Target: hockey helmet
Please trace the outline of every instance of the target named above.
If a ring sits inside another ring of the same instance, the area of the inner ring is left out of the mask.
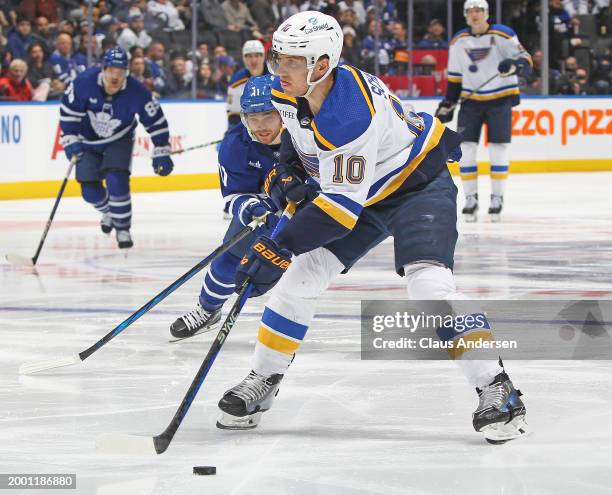
[[[465,0],[463,8],[464,16],[467,17],[468,10],[476,8],[483,9],[488,20],[489,12],[489,6],[487,0]]]
[[[103,68],[110,67],[115,67],[126,70],[128,69],[128,57],[127,52],[123,49],[119,47],[107,49],[104,55],[102,64]]]

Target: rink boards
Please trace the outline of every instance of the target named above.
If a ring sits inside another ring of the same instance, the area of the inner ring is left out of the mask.
[[[511,173],[526,173],[612,170],[611,138],[612,134],[612,98],[600,97],[567,97],[545,98],[532,97],[523,99],[522,104],[513,110],[513,143],[511,151]],[[0,200],[56,196],[60,181],[68,165],[59,138],[59,111],[57,103],[0,104],[0,152],[2,156],[0,178]],[[216,146],[187,152],[174,157],[175,169],[171,176],[161,178],[154,175],[149,157],[152,151],[152,145],[144,129],[138,126],[132,169],[132,191],[158,191],[218,188]],[[220,139],[226,129],[225,102],[212,101],[171,100],[162,103],[170,125],[172,150],[178,150]],[[413,105],[417,111],[434,112],[440,99],[424,98],[403,102]],[[480,174],[487,171],[486,131],[482,137],[478,157]],[[78,185],[72,180],[67,189],[67,195],[79,195]]]

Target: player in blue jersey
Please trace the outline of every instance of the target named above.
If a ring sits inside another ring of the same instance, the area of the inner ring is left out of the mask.
[[[472,222],[477,220],[478,204],[477,166],[476,155],[483,124],[487,123],[490,161],[491,193],[489,213],[492,221],[499,221],[503,205],[503,200],[509,169],[509,149],[512,133],[512,107],[520,103],[518,76],[531,72],[532,61],[530,56],[521,45],[516,34],[510,27],[500,24],[488,24],[489,9],[487,0],[465,0],[464,5],[464,14],[469,27],[456,33],[450,43],[448,71],[448,85],[446,97],[439,105],[436,115],[445,123],[452,120],[454,109],[461,97],[462,101],[458,117],[458,132],[463,136],[460,170],[466,201],[463,211],[466,221]]]
[[[241,383],[226,392],[219,403],[221,413],[216,426],[229,429],[256,428],[262,414],[271,407],[281,381],[302,341],[314,316],[317,299],[335,277],[351,268],[356,262],[387,237],[393,236],[395,272],[404,277],[409,299],[418,300],[461,299],[453,278],[454,251],[456,240],[456,189],[445,163],[460,143],[460,137],[431,115],[406,113],[398,100],[377,77],[347,65],[337,67],[343,44],[343,33],[335,18],[321,13],[305,11],[286,20],[274,34],[268,61],[269,71],[279,77],[272,90],[273,103],[279,111],[294,148],[308,174],[320,184],[320,193],[308,202],[305,187],[294,173],[295,167],[281,159],[265,181],[268,194],[280,208],[287,199],[301,203],[299,210],[274,239],[260,236],[238,266],[235,283],[238,288],[249,277],[254,297],[272,290],[262,316],[250,373]],[[479,394],[479,404],[473,416],[473,427],[491,441],[505,441],[523,434],[525,407],[497,357],[479,348],[451,355]],[[453,346],[458,342],[493,340],[488,324],[484,327],[464,326],[439,335],[440,339]],[[474,313],[449,304],[463,320]]]
[[[165,176],[171,173],[173,164],[170,153],[168,124],[160,105],[147,88],[127,73],[128,65],[128,55],[122,48],[111,48],[105,53],[102,68],[92,68],[79,75],[68,87],[63,97],[60,110],[61,141],[68,159],[77,156],[76,179],[80,184],[83,199],[102,213],[101,230],[105,233],[110,233],[114,227],[119,248],[132,248],[133,242],[130,234],[131,218],[130,172],[134,140],[134,131],[138,123],[136,116],[148,132],[154,145],[153,156],[153,168],[156,174]]]
[[[219,155],[222,195],[234,217],[224,237],[225,242],[257,217],[276,209],[263,193],[262,188],[266,176],[279,159],[281,136],[281,119],[271,100],[272,76],[265,75],[250,78],[246,84],[240,100],[242,121],[227,132],[220,146]],[[178,339],[189,337],[201,331],[207,331],[220,320],[222,306],[234,291],[235,272],[240,260],[257,235],[264,234],[276,224],[277,217],[271,214],[267,218],[266,224],[214,260],[205,276],[198,302],[195,308],[179,318],[170,327],[171,334]]]

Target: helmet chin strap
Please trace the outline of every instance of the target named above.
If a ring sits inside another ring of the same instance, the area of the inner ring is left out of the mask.
[[[312,82],[311,81],[312,74],[314,70],[314,65],[308,72],[306,82],[308,86],[308,90],[306,92],[302,97],[306,97],[310,95],[317,85],[326,79],[330,75],[334,68],[330,66],[327,71],[319,80]]]

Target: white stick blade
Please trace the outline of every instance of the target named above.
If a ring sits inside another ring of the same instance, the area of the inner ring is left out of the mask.
[[[77,355],[60,357],[34,362],[22,364],[19,369],[19,374],[23,375],[27,375],[55,368],[74,365],[82,362],[78,354]]]
[[[153,437],[124,434],[114,434],[101,434],[96,440],[96,449],[101,452],[105,453],[114,454],[145,455],[157,455]]]
[[[26,257],[14,254],[7,254],[6,259],[9,263],[13,265],[24,266],[30,266],[30,267],[34,266],[33,259],[31,258]]]

